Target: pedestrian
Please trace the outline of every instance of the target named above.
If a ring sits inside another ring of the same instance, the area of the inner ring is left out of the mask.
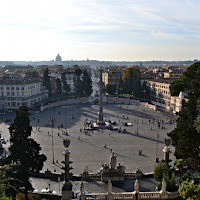
[[[48,134],[49,136],[49,132],[48,130]]]
[[[58,131],[58,136],[60,136],[59,132]]]

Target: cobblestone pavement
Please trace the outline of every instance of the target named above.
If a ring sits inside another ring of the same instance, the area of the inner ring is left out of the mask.
[[[89,131],[87,135],[79,130],[84,128],[84,123],[86,119],[91,120],[97,120],[98,105],[92,105],[82,104],[80,105],[74,105],[59,107],[52,109],[46,110],[37,114],[35,118],[31,117],[31,124],[33,127],[32,137],[41,145],[42,153],[47,154],[47,160],[44,165],[43,172],[47,170],[58,173],[62,172],[61,166],[62,166],[61,162],[64,158],[62,153],[63,149],[63,140],[67,136],[61,133],[64,132],[68,132],[69,136],[67,138],[71,140],[70,151],[71,151],[70,160],[73,161],[73,168],[72,172],[75,174],[80,174],[87,167],[90,173],[96,173],[103,163],[108,162],[111,154],[111,151],[117,153],[117,162],[119,162],[126,167],[126,172],[134,172],[138,166],[144,172],[152,172],[156,164],[155,162],[156,154],[160,160],[163,158],[163,154],[162,150],[164,146],[164,139],[167,133],[174,129],[175,125],[173,124],[166,124],[167,120],[167,117],[158,111],[149,110],[145,108],[132,105],[106,104],[104,106],[104,118],[116,121],[117,122],[116,126],[122,130],[121,132],[108,130],[98,131]],[[55,125],[53,131],[54,155],[55,164],[52,163],[53,159],[52,146],[52,127],[46,127],[50,119],[55,119]],[[3,137],[7,140],[9,139],[8,125],[1,123],[0,128]],[[161,123],[161,128],[163,125],[166,129],[158,129],[157,123],[152,123],[152,118],[157,119],[164,120],[164,124]],[[124,122],[131,122],[134,126],[123,126]],[[142,155],[138,155],[138,150],[142,150]],[[137,129],[137,118],[138,120],[138,134],[136,133]],[[173,153],[170,156],[170,157],[174,161]],[[175,148],[171,147],[172,151],[173,152]],[[157,141],[157,131],[159,136]],[[57,128],[62,126],[63,124],[63,128]],[[156,150],[158,143],[158,151]],[[126,129],[125,133],[122,131]],[[9,145],[8,142],[5,147]],[[107,148],[102,147],[106,145]]]

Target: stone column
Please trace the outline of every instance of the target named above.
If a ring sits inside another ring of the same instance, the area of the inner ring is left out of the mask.
[[[65,178],[62,189],[62,200],[71,200],[73,197],[72,187],[72,183],[70,182],[69,175],[69,155],[70,153],[69,148],[70,140],[67,140],[67,139],[63,141],[65,147],[63,153],[65,156]]]
[[[114,198],[113,199],[112,188],[112,184],[110,180],[108,182],[108,189],[107,200],[113,200]]]
[[[134,186],[135,192],[134,190],[135,196],[135,200],[139,200],[140,199],[139,192],[139,183],[137,179],[136,180]]]
[[[169,155],[171,152],[169,145],[170,145],[171,141],[170,139],[166,138],[165,139],[165,145],[167,145],[163,148],[164,156],[164,160],[166,163],[168,165],[170,161],[169,156]]]
[[[80,196],[80,200],[85,200],[86,198],[85,194],[83,181],[81,180],[80,192],[81,192]]]

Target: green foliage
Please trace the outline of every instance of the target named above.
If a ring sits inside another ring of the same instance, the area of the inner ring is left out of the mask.
[[[70,87],[67,83],[65,75],[66,75],[66,73],[62,73],[62,78],[61,76],[63,85],[63,91],[67,92],[66,93],[67,95],[70,91]]]
[[[175,166],[178,170],[179,168],[180,177],[181,177],[183,172],[183,168],[185,165],[185,161],[182,159],[178,159],[177,161],[176,159]]]
[[[63,93],[62,92],[62,87],[61,80],[57,78],[56,81],[56,92],[59,94]]]
[[[198,133],[200,133],[200,100],[198,100],[197,103],[197,108],[198,114],[195,120],[194,125],[194,126]]]
[[[83,93],[87,96],[91,95],[92,91],[93,93],[92,85],[92,81],[90,76],[87,70],[84,70],[82,82],[83,86],[82,89],[83,87]]]
[[[51,85],[50,81],[49,72],[48,68],[46,68],[43,75],[43,84],[48,91],[50,97],[51,93]]]
[[[41,148],[39,144],[31,138],[30,139],[32,128],[30,125],[29,114],[29,109],[25,106],[21,106],[16,112],[16,116],[13,123],[11,124],[9,128],[10,134],[10,139],[9,156],[3,160],[2,164],[12,164],[16,165],[16,173],[14,178],[17,178],[20,182],[20,188],[24,188],[23,192],[27,197],[27,194],[28,190],[32,190],[32,186],[29,180],[28,170],[34,171],[38,171],[37,172],[42,169],[44,161],[46,160],[46,156],[40,153]]]
[[[162,181],[166,174],[167,176],[169,173],[169,168],[165,162],[160,162],[162,163],[158,163],[158,164],[154,169],[154,177],[156,181],[161,182],[162,182]]]
[[[75,71],[76,76],[79,77],[80,77],[81,73],[82,75],[82,70],[79,68],[78,67]]]
[[[87,70],[84,70],[83,73],[83,77],[81,80],[81,76],[80,78],[82,71],[82,70],[78,68],[78,69],[75,70],[76,75],[77,75],[74,81],[75,91],[77,96],[89,96],[92,92],[93,91],[92,88],[92,81],[90,76]]]
[[[154,177],[157,182],[158,180],[157,186],[157,190],[161,190],[163,178],[165,181],[167,186],[166,190],[170,192],[175,191],[177,191],[178,188],[177,185],[175,178],[175,175],[173,171],[172,173],[172,169],[171,171],[168,166],[165,162],[160,162],[162,163],[158,163],[158,164],[154,169]]]
[[[118,91],[119,94],[121,94],[123,93],[135,95],[137,97],[141,97],[141,91],[140,74],[140,70],[136,67],[127,67],[122,73],[122,77],[119,82]]]
[[[200,198],[200,184],[196,185],[194,185],[191,181],[187,180],[183,182],[182,183],[179,188],[179,192],[181,197],[188,200],[199,200]]]
[[[182,110],[178,115],[179,115],[177,122],[177,127],[172,131],[168,134],[172,139],[172,145],[175,146],[175,155],[177,159],[182,158],[188,162],[192,164],[192,167],[198,170],[200,166],[200,135],[198,132],[198,117],[197,102],[200,97],[200,63],[196,63],[187,68],[187,69],[182,75],[179,81],[173,83],[170,89],[172,94],[177,94],[181,91],[188,91],[188,98],[189,100],[185,106]]]
[[[106,86],[106,91],[107,93],[112,95],[115,94],[116,90],[116,85],[108,84]]]
[[[184,91],[184,82],[180,79],[178,80],[177,80],[171,83],[170,88],[170,92],[172,96],[179,96],[180,91]]]

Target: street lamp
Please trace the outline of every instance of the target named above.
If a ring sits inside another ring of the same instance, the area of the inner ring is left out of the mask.
[[[50,119],[52,130],[52,152],[53,162],[51,163],[55,164],[54,159],[54,146],[53,133],[54,123],[56,122],[55,119],[51,118]]]
[[[138,115],[137,118],[137,128],[136,132],[138,135]],[[137,106],[137,112],[138,110],[138,104]]]
[[[156,160],[155,160],[157,164],[159,162],[158,153],[158,130],[157,132],[157,138],[156,151]]]

